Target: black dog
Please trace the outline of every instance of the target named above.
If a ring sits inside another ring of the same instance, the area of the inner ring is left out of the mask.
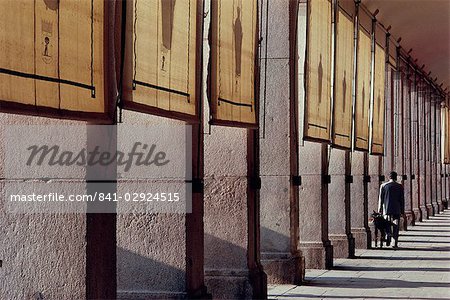
[[[382,214],[378,213],[375,211],[370,215],[373,219],[373,221],[375,229],[375,247],[377,247],[378,236],[378,232],[379,230],[381,235],[380,238],[380,248],[383,248],[383,243],[386,239],[385,240],[387,230],[390,225],[390,222],[383,217]]]

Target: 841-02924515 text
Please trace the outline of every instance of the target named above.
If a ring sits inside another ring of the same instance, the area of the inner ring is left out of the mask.
[[[152,193],[148,192],[144,193],[133,192],[123,193],[108,193],[97,192],[90,194],[74,194],[66,195],[59,193],[35,194],[37,193],[29,194],[11,194],[8,201],[15,202],[93,202],[97,201],[102,202],[117,202],[121,201],[130,202],[179,202],[181,194],[177,192],[160,192]]]

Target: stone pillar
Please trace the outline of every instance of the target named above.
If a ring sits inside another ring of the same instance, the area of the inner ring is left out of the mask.
[[[411,124],[410,122],[411,130],[411,188],[412,208],[415,222],[421,220],[421,212],[419,206],[419,154],[421,150],[419,146],[418,105],[417,80],[416,75],[414,73],[411,89]]]
[[[291,86],[291,72],[296,70],[292,65],[293,60],[290,51],[290,41],[288,35],[277,35],[276,32],[290,32],[289,24],[291,19],[289,6],[292,1],[286,0],[277,0],[269,3],[269,37],[265,37],[265,31],[262,32],[264,41],[268,38],[267,49],[263,46],[262,55],[261,73],[267,73],[267,77],[261,84],[261,91],[267,91],[261,102],[262,121],[261,146],[261,179],[262,183],[261,194],[261,254],[262,262],[269,283],[286,284],[301,284],[304,272],[304,267],[298,246],[298,184],[291,180],[297,173],[297,158],[298,136],[294,126],[298,126],[296,122],[297,118],[294,114],[297,110],[296,103],[297,97],[290,92],[297,90]],[[264,5],[262,28],[266,27],[265,11],[268,7]]]
[[[89,267],[86,260],[86,239],[87,215],[83,213],[23,213],[11,212],[6,197],[8,186],[14,184],[17,193],[24,191],[17,189],[18,185],[17,179],[8,174],[6,167],[7,144],[6,130],[7,126],[70,126],[77,125],[82,126],[80,122],[0,113],[0,241],[0,299],[86,299],[87,291],[86,269]],[[25,180],[19,184],[24,190],[33,189],[47,193],[60,189],[65,192],[80,193],[79,184],[84,182],[85,170],[80,173],[80,178],[72,180],[44,180],[37,177],[33,180]],[[80,139],[80,146],[87,141]],[[67,174],[61,173],[62,178]]]
[[[368,175],[367,180],[370,176],[370,182],[368,182],[368,212],[369,214],[373,212],[373,210],[377,211],[378,207],[379,193],[380,185],[381,167],[381,157],[377,156],[369,155],[368,158]]]
[[[402,176],[399,180],[402,184],[404,188],[405,198],[405,217],[403,224],[403,229],[407,230],[408,225],[412,225],[414,222],[414,215],[412,210],[411,193],[411,108],[410,85],[410,80],[409,67],[404,75],[402,79],[402,112],[403,120],[402,124],[403,128],[403,165]]]
[[[370,177],[370,182],[367,182],[367,192],[368,196],[367,203],[367,212],[368,216],[374,211],[378,211],[379,194],[380,186],[380,177],[382,173],[381,165],[382,163],[382,157],[380,156],[368,155],[368,174],[367,181]],[[372,232],[372,227],[371,230]]]
[[[333,259],[333,249],[328,236],[328,184],[325,184],[323,180],[324,175],[328,175],[328,152],[327,145],[318,143],[307,142],[303,142],[304,106],[305,98],[304,83],[306,79],[303,72],[303,67],[305,62],[305,58],[307,5],[307,1],[298,1],[298,32],[297,39],[298,47],[297,51],[298,59],[297,63],[298,67],[298,98],[297,102],[299,106],[298,113],[298,128],[300,144],[298,150],[298,173],[302,179],[302,184],[299,188],[298,200],[299,204],[299,248],[305,260],[305,268],[323,269],[332,267]]]
[[[192,298],[207,296],[204,280],[204,251],[203,243],[204,239],[203,218],[203,192],[201,188],[195,188],[192,195],[192,212],[187,214],[158,212],[152,213],[137,213],[117,214],[117,289],[118,299],[127,299],[181,298],[185,297]],[[198,182],[202,182],[203,176],[202,162],[203,157],[202,144],[203,133],[199,130],[199,125],[194,125],[192,129],[192,178],[198,178]],[[159,124],[169,126],[185,126],[184,122],[128,111],[123,111],[124,124]],[[136,193],[147,192],[141,188],[144,184],[152,185],[152,182],[148,183],[131,178],[132,179],[122,179],[118,185],[119,192]],[[173,178],[184,181],[186,178]],[[176,141],[173,146],[177,146]]]
[[[329,217],[329,237],[333,246],[333,256],[336,258],[350,258],[354,257],[355,249],[355,241],[351,232],[350,207],[350,200],[351,196],[350,189],[351,180],[349,178],[351,172],[350,165],[350,153],[347,151],[336,149],[330,149],[331,152],[329,166],[329,171],[331,178],[328,195],[329,209],[328,213]]]
[[[324,180],[327,174],[328,149],[326,144],[304,142],[304,145],[299,148],[299,173],[302,177],[302,184],[299,189],[299,247],[305,259],[305,268],[310,269],[331,269],[333,262],[333,248],[328,236],[328,185]]]
[[[448,204],[450,201],[450,179],[449,175],[450,171],[450,165],[446,164],[448,165],[444,165],[444,172],[445,184],[446,193],[444,202],[444,206],[447,210],[448,208]]]
[[[247,160],[248,156],[247,137],[247,129],[213,126],[211,130],[211,135],[205,135],[205,276],[206,286],[214,298],[233,298],[246,299],[262,297],[263,292],[253,283],[262,280],[255,267],[250,259],[260,249],[253,249],[253,244],[258,236],[255,225],[259,225],[252,212],[254,204],[250,194],[255,192],[250,190],[250,180],[248,174]]]
[[[383,171],[382,173],[386,178],[390,171],[394,169],[395,162],[394,159],[394,153],[395,143],[394,136],[395,138],[394,119],[394,92],[393,94],[394,86],[393,87],[395,72],[389,68],[389,70],[386,74],[386,82],[385,107],[386,112],[385,113],[385,151],[383,159]]]
[[[405,128],[404,124],[405,120],[404,109],[406,103],[404,95],[405,94],[404,83],[406,79],[406,67],[402,65],[399,71],[395,73],[394,80],[394,126],[393,125],[394,133],[394,167],[392,171],[397,172],[398,176],[398,182],[403,184],[403,175],[405,171]],[[400,229],[404,229],[406,226],[406,221],[402,215],[400,222]]]
[[[425,100],[425,94],[423,84],[423,82],[420,82],[418,88],[418,94],[419,128],[419,139],[418,143],[419,151],[419,174],[418,178],[419,188],[419,208],[421,213],[421,217],[420,222],[424,219],[428,218],[426,206],[427,201],[426,198],[426,168],[427,148],[426,137]]]
[[[432,195],[432,142],[431,140],[432,136],[431,105],[430,92],[427,86],[425,94],[425,122],[426,120],[425,127],[426,146],[425,173],[425,195],[426,205],[425,205],[427,212],[427,218],[433,215],[433,207],[431,203]]]
[[[244,299],[263,298],[267,297],[267,279],[260,262],[260,214],[259,191],[260,186],[259,135],[257,130],[251,129],[217,126],[203,129],[209,133],[204,135],[205,149],[205,201],[204,205],[205,251],[205,281],[208,291],[213,298],[228,299]],[[211,12],[205,20],[205,42],[208,36]],[[204,61],[208,62],[209,44],[204,42]],[[210,1],[205,1],[205,11],[210,13]],[[205,101],[204,106],[205,112],[210,112],[207,106],[207,96],[205,92]],[[206,77],[207,67],[204,71]]]
[[[441,137],[442,132],[441,123],[441,107],[439,101],[436,105],[436,136],[435,134],[436,142],[436,182],[437,198],[436,196],[437,204],[437,210],[440,214],[443,210],[442,200],[443,198],[443,191],[442,170],[442,166],[441,161],[442,163],[441,150],[442,152]]]
[[[366,249],[370,247],[371,241],[371,237],[370,230],[367,223],[367,178],[368,170],[367,166],[368,154],[361,152],[353,152],[351,155],[351,170],[353,178],[353,182],[351,185],[351,230],[352,234],[355,239],[355,247],[358,249]]]
[[[432,193],[431,202],[433,215],[439,214],[439,210],[437,201],[438,197],[437,182],[437,140],[436,136],[437,130],[437,115],[436,98],[433,91],[431,93],[430,99],[431,103],[431,172],[432,176],[431,181],[431,189]]]

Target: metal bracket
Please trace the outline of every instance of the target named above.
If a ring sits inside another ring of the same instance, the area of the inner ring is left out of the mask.
[[[365,175],[363,181],[365,183],[370,183],[371,181],[371,176],[369,175]]]
[[[351,175],[345,175],[345,183],[349,183],[349,184],[353,183],[353,176]]]
[[[402,175],[402,180],[406,181],[407,179],[408,181],[408,176],[406,175]]]
[[[293,175],[291,178],[292,185],[295,186],[301,186],[302,184],[302,177],[299,175]]]
[[[385,175],[379,175],[379,180],[380,182],[384,182],[386,180]]]
[[[250,177],[249,180],[250,188],[256,190],[260,190],[262,185],[261,181],[261,177]]]
[[[192,185],[192,193],[196,193],[199,194],[204,192],[204,183],[203,179],[198,178],[194,178],[190,181],[187,181],[193,184]]]
[[[325,184],[330,184],[331,182],[331,175],[327,175],[329,174],[325,175],[322,175],[322,183]]]
[[[411,180],[415,180],[416,177],[415,174],[412,174],[411,176]]]

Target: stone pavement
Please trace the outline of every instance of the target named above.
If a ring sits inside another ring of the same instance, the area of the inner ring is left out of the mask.
[[[358,259],[335,259],[333,270],[306,270],[306,282],[303,286],[285,285],[269,285],[269,299],[412,299],[450,299],[450,211],[446,211],[410,228],[407,232],[402,232],[399,241],[399,250],[385,249],[357,250]]]

